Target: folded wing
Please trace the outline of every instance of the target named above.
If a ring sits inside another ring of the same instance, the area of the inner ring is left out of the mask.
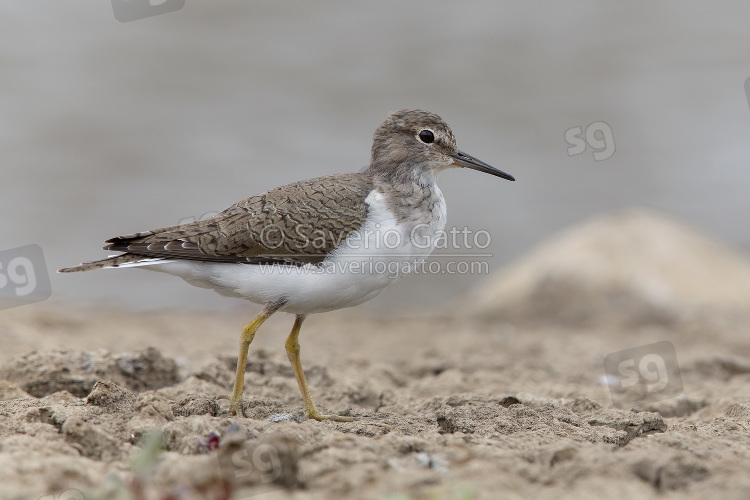
[[[105,250],[125,252],[121,255],[60,270],[61,273],[136,264],[142,261],[154,264],[154,259],[256,264],[274,264],[293,265],[318,264],[352,232],[360,228],[367,217],[367,205],[363,202],[372,189],[371,179],[357,173],[333,175],[289,184],[246,199],[206,220],[108,239]]]

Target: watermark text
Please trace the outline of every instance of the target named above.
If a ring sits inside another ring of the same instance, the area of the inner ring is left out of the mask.
[[[613,156],[615,152],[615,146],[614,135],[612,129],[608,123],[603,121],[597,121],[588,125],[585,129],[581,126],[572,127],[566,130],[564,135],[568,146],[568,156],[573,156],[583,154],[589,147],[593,152],[594,160],[599,161],[607,160]]]
[[[0,309],[4,309],[46,300],[52,293],[50,280],[42,249],[37,245],[32,244],[0,251]]]
[[[666,340],[654,343],[608,354],[604,360],[605,380],[610,389],[614,405],[624,408],[640,403],[653,402],[672,398],[681,394],[683,390],[683,383],[674,345]]]

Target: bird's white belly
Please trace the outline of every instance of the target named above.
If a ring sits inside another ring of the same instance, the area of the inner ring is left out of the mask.
[[[143,268],[176,275],[196,286],[213,289],[224,295],[239,297],[261,304],[283,300],[287,301],[280,310],[296,314],[318,313],[358,305],[372,298],[424,260],[434,250],[436,238],[445,228],[446,210],[442,194],[435,186],[437,202],[431,213],[423,215],[425,219],[398,224],[396,216],[388,207],[382,194],[375,190],[365,199],[370,207],[368,217],[359,230],[349,235],[345,242],[338,246],[321,265],[290,266],[217,263],[190,261],[173,261],[147,266]]]

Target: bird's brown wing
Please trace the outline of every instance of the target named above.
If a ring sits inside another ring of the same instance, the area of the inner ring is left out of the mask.
[[[333,175],[289,184],[246,199],[205,220],[109,239],[104,249],[125,252],[123,255],[63,270],[67,272],[114,266],[144,258],[177,259],[212,262],[302,265],[309,263],[318,264],[351,233],[361,227],[367,216],[368,209],[364,201],[373,187],[369,176],[354,173]]]

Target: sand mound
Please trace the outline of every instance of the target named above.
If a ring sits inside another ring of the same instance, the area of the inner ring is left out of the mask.
[[[599,216],[567,230],[541,245],[519,261],[496,275],[486,285],[471,293],[464,306],[469,313],[488,318],[550,321],[556,323],[579,324],[602,320],[608,321],[619,320],[629,324],[668,323],[708,312],[739,310],[750,311],[750,263],[743,256],[699,233],[677,220],[654,211],[642,209],[632,209],[621,212]]]

